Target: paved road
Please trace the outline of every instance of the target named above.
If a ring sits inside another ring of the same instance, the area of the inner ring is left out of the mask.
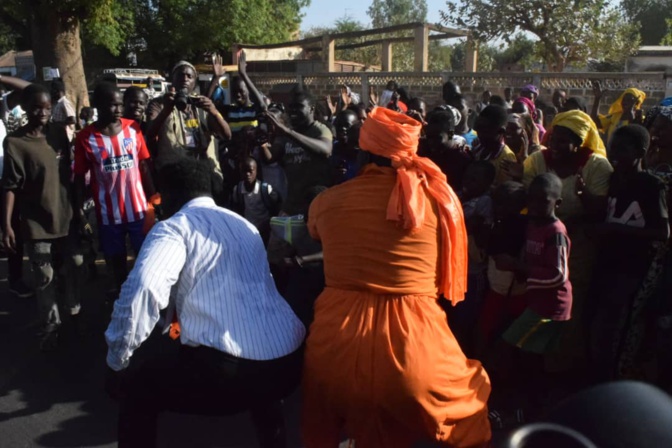
[[[0,448],[43,447],[116,447],[116,405],[103,391],[106,349],[103,334],[106,324],[103,302],[109,278],[103,277],[86,285],[84,317],[88,325],[87,337],[79,338],[72,334],[63,334],[57,351],[45,354],[39,351],[35,337],[35,299],[19,299],[8,292],[6,278],[6,260],[0,260],[0,360]],[[252,426],[246,413],[230,417],[207,417],[166,414],[159,421],[160,446],[168,448],[203,447],[255,447],[256,442]],[[295,395],[286,401],[286,415],[290,447],[299,447],[298,424],[299,396]],[[154,333],[146,345],[136,356],[146,355],[156,348],[159,335]],[[30,275],[27,264],[24,272]]]
[[[86,337],[81,337],[64,330],[57,350],[50,353],[40,353],[35,335],[37,329],[35,299],[18,299],[8,292],[6,260],[0,258],[0,448],[47,447],[116,447],[116,403],[107,397],[103,389],[105,368],[106,346],[103,335],[108,322],[104,306],[105,292],[111,285],[110,277],[103,275],[94,281],[87,282],[83,299],[83,318],[87,326]],[[159,447],[164,448],[244,448],[257,446],[251,422],[247,414],[225,417],[190,416],[166,413],[161,416],[159,423]],[[290,448],[299,448],[299,424],[300,398],[298,392],[285,401],[285,414]],[[150,356],[165,348],[165,341],[157,330],[136,353],[136,357]],[[25,278],[31,279],[27,261],[24,265]],[[415,448],[426,448],[435,445],[421,444]],[[104,275],[106,268],[101,264],[98,270]]]

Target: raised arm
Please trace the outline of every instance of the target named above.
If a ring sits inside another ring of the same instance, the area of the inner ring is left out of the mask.
[[[0,83],[3,83],[11,89],[22,90],[32,83],[16,77],[0,75]]]
[[[300,133],[289,128],[285,125],[276,117],[272,114],[267,114],[267,116],[277,129],[279,133],[283,134],[294,140],[307,150],[323,157],[327,157],[331,156],[333,143],[332,140],[326,137],[314,138],[308,137]]]
[[[219,79],[225,74],[225,70],[224,70],[221,56],[216,53],[213,57],[213,61],[212,65],[213,69],[213,77],[209,86],[207,92],[206,96],[211,99],[216,89],[219,85]]]
[[[199,97],[195,105],[195,106],[204,110],[207,112],[207,120],[208,128],[214,133],[220,137],[230,141],[232,136],[232,132],[229,125],[221,115],[212,101],[206,97]]]
[[[599,111],[600,103],[603,93],[600,81],[593,81],[592,83],[594,98],[594,100],[591,112],[591,117],[595,123],[599,130],[602,128],[602,123],[599,116]]]
[[[112,319],[105,335],[108,347],[107,364],[112,370],[119,371],[126,368],[134,351],[147,339],[160,317],[159,311],[168,307],[171,288],[179,279],[179,275],[186,261],[186,248],[183,240],[167,221],[156,224],[146,239],[133,269],[122,287],[119,298],[115,303]]]
[[[255,102],[258,106],[260,111],[266,111],[267,107],[264,101],[263,97],[249,77],[246,70],[246,56],[244,51],[241,51],[239,58],[238,67],[239,75],[246,85],[253,97]]]

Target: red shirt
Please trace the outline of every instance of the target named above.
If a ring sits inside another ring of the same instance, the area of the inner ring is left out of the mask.
[[[528,267],[528,272],[526,298],[528,307],[542,317],[558,321],[570,320],[572,304],[572,288],[569,279],[568,263],[571,245],[565,226],[561,221],[557,219],[550,223],[539,225],[531,221],[527,227],[525,251],[525,260]]]
[[[88,171],[92,172],[91,180],[93,195],[99,222],[104,225],[118,224],[135,222],[144,219],[144,213],[147,209],[147,202],[142,185],[139,162],[150,157],[145,141],[139,126],[134,120],[121,119],[122,131],[115,136],[107,136],[98,131],[93,125],[89,125],[78,134],[76,140],[74,169],[75,175],[85,175]]]

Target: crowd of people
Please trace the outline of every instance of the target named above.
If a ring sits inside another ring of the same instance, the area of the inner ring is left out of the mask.
[[[298,85],[284,105],[261,93],[248,76],[244,52],[231,85],[231,104],[224,103],[219,79],[224,73],[219,57],[213,60],[213,82],[201,96],[196,66],[181,60],[172,70],[170,92],[151,100],[141,88],[98,83],[87,106],[77,114],[58,79],[48,88],[3,75],[0,82],[12,90],[2,96],[2,246],[8,258],[10,291],[22,298],[36,295],[40,324],[39,347],[46,351],[57,349],[59,333],[69,326],[82,334],[83,284],[100,251],[113,278],[111,322],[105,336],[109,347],[107,389],[120,403],[119,446],[155,447],[157,414],[165,410],[226,414],[249,409],[262,447],[285,446],[281,400],[302,384],[302,433],[306,447],[336,446],[344,434],[364,447],[407,447],[419,440],[434,440],[450,446],[487,446],[492,431],[533,421],[552,403],[558,390],[620,379],[642,379],[669,390],[672,367],[672,257],[668,214],[672,176],[672,100],[644,110],[645,92],[630,87],[601,115],[602,86],[594,81],[594,104],[589,114],[584,100],[557,89],[548,104],[536,85],[503,89],[501,97],[486,90],[472,106],[454,82],[443,85],[443,103],[433,109],[393,81],[364,99],[344,84],[334,96],[317,100]],[[133,352],[149,337],[158,322],[165,323],[166,343],[180,342],[179,355],[144,363],[131,363]],[[33,282],[23,282],[24,246],[33,272]],[[135,253],[134,269],[128,272],[127,247]]]

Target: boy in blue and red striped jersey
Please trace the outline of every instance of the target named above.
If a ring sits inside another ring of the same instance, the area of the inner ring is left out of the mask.
[[[148,206],[147,198],[155,194],[148,162],[150,156],[138,122],[122,118],[123,106],[123,96],[115,85],[101,82],[94,91],[93,102],[98,111],[98,120],[81,131],[76,138],[74,170],[75,174],[76,204],[81,206],[85,186],[84,177],[91,170],[91,182],[99,228],[101,247],[107,261],[111,264],[117,286],[120,287],[127,275],[126,258],[126,237],[128,233],[134,252],[138,253],[144,239],[143,225]],[[84,216],[77,216],[80,222],[86,223]]]

